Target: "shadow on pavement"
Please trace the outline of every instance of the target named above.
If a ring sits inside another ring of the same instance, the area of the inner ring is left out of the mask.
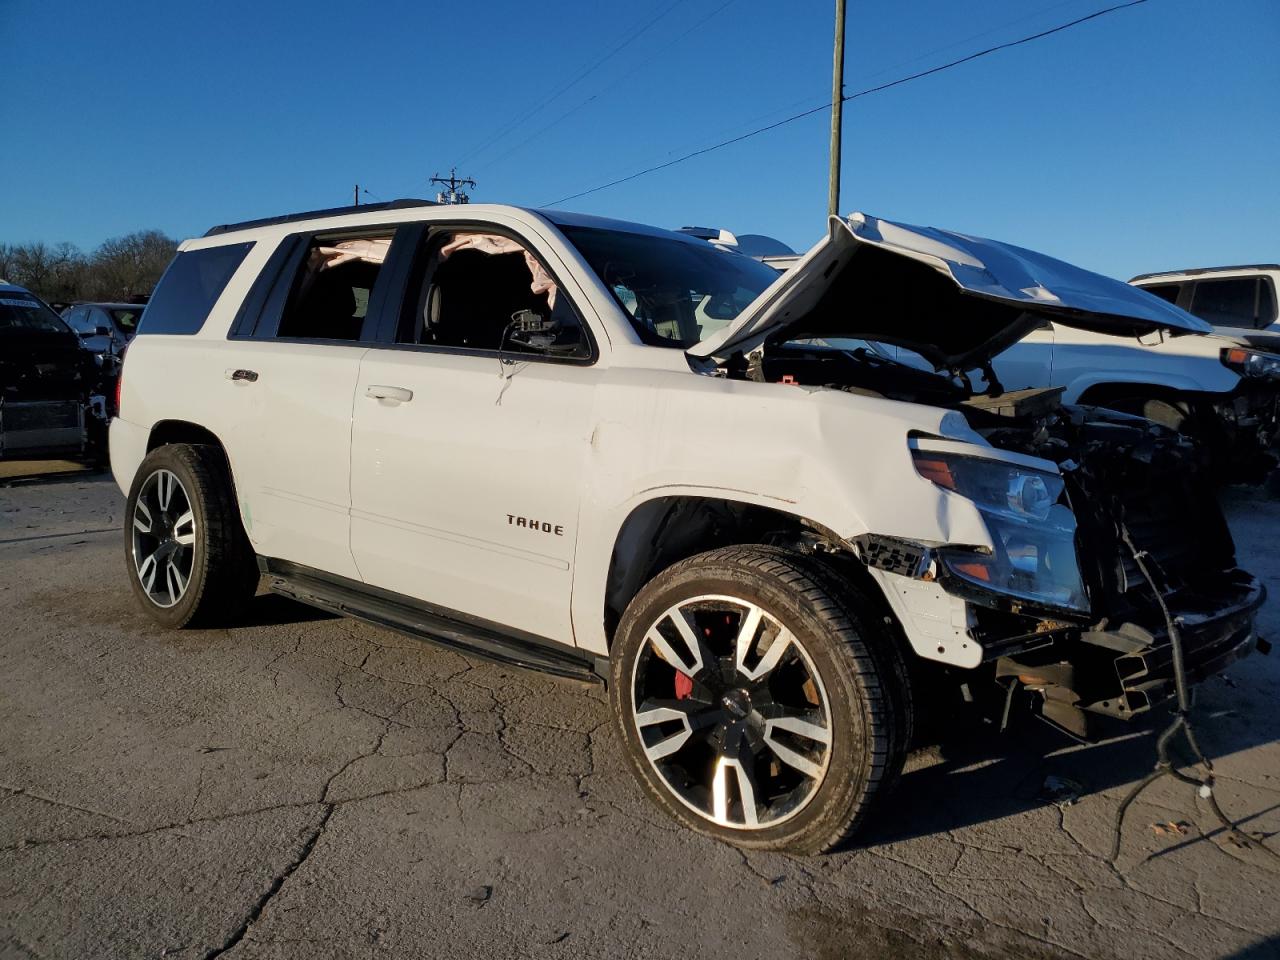
[[[265,593],[254,597],[238,620],[237,627],[271,626],[315,622],[336,619],[337,615],[273,593]]]
[[[1069,779],[1080,786],[1080,798],[1133,783],[1151,771],[1155,762],[1155,738],[1171,717],[1166,707],[1133,724],[1107,726],[1108,739],[1080,746],[1058,731],[1031,718],[1002,735],[991,726],[958,730],[931,751],[941,762],[909,764],[893,795],[891,815],[878,817],[857,842],[867,846],[912,839],[1001,819],[1054,802],[1046,793],[1046,777]],[[1271,711],[1257,709],[1219,678],[1212,678],[1203,707],[1196,710],[1192,718],[1210,761],[1280,740],[1280,719]],[[1226,809],[1226,813],[1244,825],[1270,811],[1265,809]],[[1126,832],[1138,823],[1131,813]],[[1187,843],[1201,842],[1206,837],[1197,837]]]
[[[1229,955],[1223,960],[1274,960],[1280,956],[1280,937],[1273,936]]]

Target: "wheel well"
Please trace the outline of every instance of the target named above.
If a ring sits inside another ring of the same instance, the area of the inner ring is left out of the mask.
[[[623,524],[615,540],[606,583],[604,621],[609,643],[628,604],[645,584],[671,565],[708,550],[725,546],[751,544],[767,544],[805,550],[838,551],[828,556],[843,559],[852,576],[871,579],[860,563],[841,547],[842,540],[827,528],[781,510],[718,498],[683,496],[657,498],[636,507]]]
[[[207,429],[197,424],[185,421],[171,420],[163,420],[154,425],[148,439],[147,449],[148,453],[161,446],[169,444],[203,444],[216,446],[225,453],[225,449],[217,436]]]
[[[172,420],[163,420],[154,425],[148,439],[147,454],[164,445],[179,444],[207,445],[214,447],[220,452],[224,468],[234,497],[235,487],[235,479],[230,460],[225,447],[219,438],[207,428],[188,421]]]

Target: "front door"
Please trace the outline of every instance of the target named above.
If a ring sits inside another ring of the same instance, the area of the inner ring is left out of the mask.
[[[476,230],[434,229],[423,240],[393,344],[371,349],[361,361],[352,418],[351,549],[365,583],[444,608],[566,644],[573,644],[570,616],[571,577],[584,469],[590,449],[596,371],[590,342],[578,314],[541,263],[508,237]]]

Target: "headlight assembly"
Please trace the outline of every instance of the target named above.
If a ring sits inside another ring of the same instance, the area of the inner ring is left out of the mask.
[[[1280,380],[1280,355],[1273,354],[1237,347],[1222,349],[1220,356],[1223,364],[1246,378]]]
[[[1089,608],[1075,553],[1075,516],[1061,500],[1065,481],[1058,475],[989,459],[923,450],[912,450],[917,473],[939,486],[974,502],[984,518],[995,547],[991,552],[942,547],[936,555],[946,572],[974,588],[1045,606],[1084,612]]]

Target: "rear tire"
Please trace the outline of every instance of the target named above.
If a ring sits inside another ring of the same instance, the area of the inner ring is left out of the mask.
[[[231,624],[254,594],[259,578],[254,552],[243,529],[225,456],[215,445],[173,444],[157,448],[144,459],[131,486],[125,516],[125,551],[132,589],[147,614],[170,629]]]
[[[1119,397],[1101,403],[1102,406],[1122,412],[1140,416],[1175,431],[1184,432],[1191,424],[1191,413],[1182,403],[1164,399],[1136,395]]]
[[[745,545],[710,551],[672,566],[649,582],[630,603],[620,622],[611,655],[611,697],[617,731],[632,770],[653,802],[688,828],[742,847],[812,853],[845,843],[890,790],[901,772],[911,735],[910,687],[901,653],[871,601],[824,563],[785,549]]]

